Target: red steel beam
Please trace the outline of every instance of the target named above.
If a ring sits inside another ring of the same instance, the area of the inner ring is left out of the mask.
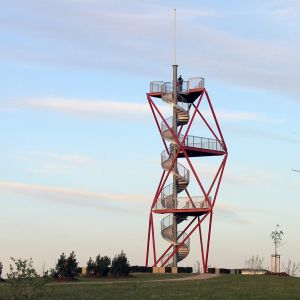
[[[192,234],[196,229],[197,228],[199,223],[201,224],[204,219],[206,218],[209,213],[207,213],[194,227],[190,232],[176,248],[172,253],[172,254],[169,255],[167,259],[162,265],[162,267],[165,266],[166,263],[175,255],[185,242]]]
[[[152,237],[153,253],[153,258],[155,266],[156,266],[156,251],[155,242],[154,229],[153,220],[152,211],[151,214],[151,223],[152,233]]]
[[[156,203],[158,199],[159,194],[158,191],[160,190],[161,186],[165,173],[165,171],[163,171],[158,187],[156,191],[155,196],[151,205],[151,210],[152,210]]]
[[[198,217],[194,217],[190,222],[184,229],[178,237],[179,239],[191,225],[195,220]],[[159,258],[156,262],[156,264],[158,264],[167,252],[173,247],[173,242],[164,252]]]
[[[214,198],[212,205],[212,207],[214,207],[216,200],[220,185],[220,184],[222,180],[223,174],[225,167],[225,165],[227,160],[227,156],[226,154],[222,170],[220,176],[217,186]]]
[[[153,102],[150,96],[147,96],[150,107],[156,123],[158,130],[161,136],[161,138],[164,144],[166,150],[168,154],[170,154],[169,151],[169,150],[165,141],[162,136],[161,131],[161,129],[155,113],[151,104],[151,101],[153,104]]]
[[[151,212],[149,215],[148,231],[147,245],[146,254],[146,262],[145,264],[147,268],[148,266],[149,250],[150,242],[150,232],[151,228],[150,230],[151,224]]]
[[[212,219],[213,211],[211,211],[210,214],[209,226],[208,235],[207,244],[206,255],[205,264],[205,268],[204,272],[207,273],[207,268],[208,258],[210,246],[211,229],[212,225]]]
[[[211,184],[207,194],[209,195],[212,189],[215,184],[216,180],[218,177],[220,172],[223,167],[225,158],[227,156],[225,156],[221,163],[215,176],[214,177],[214,178]]]
[[[217,128],[221,138],[226,152],[227,152],[227,147],[221,130],[217,119],[212,105],[210,99],[210,98],[207,91],[206,90],[205,88],[205,93],[211,110],[215,121],[216,123]]]
[[[199,224],[200,219],[199,218],[198,216],[198,222],[199,226],[198,224],[199,232],[200,245],[201,253],[202,261],[203,273],[205,269],[204,253],[203,244],[202,233],[201,228],[201,224]]]

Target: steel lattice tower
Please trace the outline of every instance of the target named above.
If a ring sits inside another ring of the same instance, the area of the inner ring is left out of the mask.
[[[149,219],[146,258],[146,266],[149,265],[150,246],[152,240],[153,260],[153,266],[175,266],[189,254],[190,248],[190,236],[197,230],[199,234],[201,259],[204,272],[207,271],[213,216],[213,212],[222,178],[228,154],[227,149],[217,118],[207,91],[204,86],[204,78],[199,77],[190,79],[178,85],[177,78],[177,65],[173,65],[173,82],[154,81],[150,83],[150,92],[146,94],[156,124],[162,139],[165,148],[161,155],[161,164],[163,171],[151,205]],[[221,161],[216,169],[213,177],[206,189],[202,183],[204,175],[196,171],[194,158],[217,157],[221,157]],[[154,214],[168,214],[161,221],[161,235],[171,244],[157,258],[153,215]],[[200,121],[212,137],[189,135],[190,129],[196,130]],[[203,195],[199,196],[190,195],[188,187],[192,178]],[[173,115],[166,119],[161,109],[161,104],[160,100],[172,107]],[[211,118],[205,117],[200,104],[206,102]],[[178,228],[179,223],[187,225],[180,232]],[[203,229],[204,222],[207,222],[207,234]],[[185,161],[185,166],[178,162]],[[168,178],[171,183],[167,184]]]

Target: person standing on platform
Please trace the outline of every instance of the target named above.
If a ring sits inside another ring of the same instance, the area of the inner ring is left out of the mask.
[[[182,92],[183,80],[181,74],[178,79],[178,91],[181,92]]]

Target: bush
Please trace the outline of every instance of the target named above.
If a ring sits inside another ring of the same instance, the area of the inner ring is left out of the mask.
[[[31,258],[28,260],[17,259],[11,258],[10,271],[7,275],[8,280],[7,281],[9,287],[8,291],[12,299],[41,299],[47,292],[46,284],[48,279],[39,276],[33,267],[33,262]]]
[[[112,261],[112,266],[111,264],[110,272],[112,276],[128,276],[128,275],[130,272],[130,265],[127,258],[125,253],[122,251],[120,254],[116,255]]]
[[[95,275],[104,277],[108,275],[109,271],[109,267],[111,263],[111,262],[110,258],[106,256],[102,257],[101,258],[99,254],[96,258],[94,266],[94,273]]]
[[[2,277],[3,265],[1,261],[0,264],[0,280]]]
[[[130,268],[130,272],[133,273],[151,273],[153,272],[153,268],[152,267],[140,266],[131,266]]]
[[[193,273],[193,268],[191,267],[178,267],[178,273]]]
[[[263,269],[262,264],[264,260],[265,259],[261,257],[257,254],[256,256],[252,256],[250,259],[246,260],[245,265],[248,269]]]

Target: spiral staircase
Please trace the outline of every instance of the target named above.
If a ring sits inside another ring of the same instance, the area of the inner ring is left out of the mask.
[[[219,185],[222,177],[222,173],[227,159],[227,149],[206,90],[204,87],[204,78],[199,77],[189,78],[188,81],[184,81],[180,89],[176,90],[173,86],[176,82],[177,69],[173,66],[173,82],[155,81],[150,82],[150,91],[147,95],[148,101],[157,125],[157,116],[159,115],[163,121],[160,126],[160,133],[166,148],[161,154],[161,166],[164,171],[160,182],[158,186],[159,194],[156,193],[151,207],[149,221],[146,261],[148,266],[149,251],[152,238],[153,246],[154,267],[160,262],[162,267],[177,266],[176,262],[182,261],[189,255],[190,249],[190,236],[194,231],[196,227],[188,231],[189,226],[198,218],[199,223],[199,216],[208,216],[212,211],[216,199],[217,191],[214,195],[210,192],[215,182],[213,182],[207,194],[204,189],[196,172],[192,162],[187,159],[195,177],[197,186],[202,190],[202,196],[191,196],[188,190],[190,182],[195,186],[190,175],[190,171],[183,165],[178,162],[180,158],[219,156],[225,156],[220,166],[221,173],[217,184]],[[152,213],[162,214],[165,216],[161,221],[161,235],[170,245],[156,261],[155,259],[156,255],[153,229],[154,231],[153,218]],[[214,138],[208,138],[197,136],[181,134],[183,126],[188,125],[188,128],[193,125],[194,120],[197,115],[197,110],[204,122],[203,126],[211,132]],[[201,101],[206,98],[209,103],[212,119],[217,128],[217,135],[198,110]],[[173,108],[173,116],[165,118],[155,104],[154,99],[161,99]],[[188,219],[190,217],[194,217],[184,229],[179,230],[177,226]],[[203,260],[203,268],[206,269],[208,256],[206,253],[206,260]],[[165,185],[168,177],[173,179],[170,184]],[[179,129],[174,131],[175,125],[173,121]],[[165,174],[169,175],[163,180]],[[161,189],[162,179],[163,181],[163,188]],[[165,143],[169,144],[168,149]],[[213,202],[210,196],[214,197]],[[201,248],[203,258],[203,249]]]
[[[162,167],[165,171],[169,171],[172,168],[171,173],[176,177],[176,191],[178,195],[181,192],[186,189],[189,183],[189,170],[177,162],[173,167],[172,167],[172,163],[177,143],[167,125],[163,122],[161,125],[161,134],[163,138],[171,143],[168,151],[163,151],[161,158],[161,163]],[[189,121],[190,117],[189,112],[189,105],[183,96],[177,94],[177,103],[175,104],[174,96],[173,92],[162,92],[162,100],[176,108],[177,127],[178,126],[186,125]],[[173,225],[173,214],[170,214],[161,220],[161,236],[167,241],[171,243],[179,243],[186,237],[186,233],[177,232],[177,239],[174,238]],[[172,194],[174,193],[173,182],[162,189],[160,200],[163,208],[177,208],[177,195]],[[188,256],[190,249],[190,241],[188,238],[179,249],[177,253],[177,262],[179,262]],[[176,221],[177,225],[186,220],[186,217],[176,215]],[[173,129],[173,117],[171,117],[166,120],[170,128]],[[164,263],[171,253],[171,252],[165,255],[162,259],[162,264]],[[172,266],[171,262],[166,266]]]

